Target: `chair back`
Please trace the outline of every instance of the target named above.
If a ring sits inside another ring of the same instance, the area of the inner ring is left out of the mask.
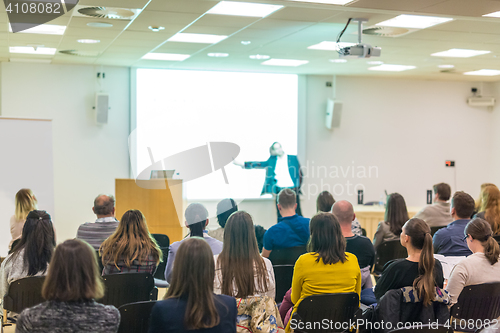
[[[438,326],[432,325],[427,324],[425,325],[414,325],[411,327],[407,328],[403,328],[397,329],[390,331],[390,333],[453,333],[454,331],[452,327],[452,325],[436,325]]]
[[[435,236],[434,235],[439,229],[446,228],[446,226],[434,226],[430,228],[431,230],[431,236]]]
[[[114,274],[103,276],[103,280],[105,287],[105,296],[98,302],[108,305],[112,305],[118,308],[125,304],[151,300],[150,299],[150,295],[154,288],[154,279],[152,275],[148,273],[122,273],[118,274]]]
[[[118,309],[120,313],[121,317],[120,322],[118,333],[148,333],[151,313],[152,309],[156,303],[156,301],[146,301],[144,302],[137,302],[123,305]]]
[[[367,232],[366,229],[362,228],[361,229],[362,233],[363,234],[361,235],[366,237],[367,236]]]
[[[152,235],[155,239],[163,253],[163,257],[162,261],[157,267],[156,271],[154,275],[154,278],[161,280],[165,280],[165,272],[169,249],[170,241],[168,236],[164,234],[152,234]]]
[[[294,265],[273,265],[274,275],[275,273],[276,290],[276,294],[275,299],[276,303],[281,303],[286,293],[291,287],[294,267]]]
[[[96,256],[97,258],[100,271],[98,272],[102,273],[104,269],[104,266],[102,261],[102,257],[100,255],[99,250],[96,250]]]
[[[170,244],[170,241],[168,236],[164,234],[152,234],[153,238],[155,239],[158,244],[159,247],[162,248],[168,248]]]
[[[381,274],[386,263],[392,260],[407,257],[407,252],[406,248],[401,245],[399,240],[391,240],[393,241],[388,241],[380,244],[375,250],[375,257],[374,274]]]
[[[298,306],[293,318],[304,323],[313,323],[317,322],[322,323],[323,319],[328,319],[328,322],[339,323],[348,323],[353,320],[355,314],[359,307],[359,297],[357,293],[337,293],[335,294],[319,294],[306,297]],[[349,327],[336,327],[333,325],[327,329],[325,326],[318,329],[301,329],[300,332],[339,332],[348,331]]]
[[[273,265],[294,265],[297,259],[303,254],[307,253],[306,246],[297,246],[299,247],[294,247],[277,249],[273,249],[269,256],[269,260],[271,261]]]
[[[457,302],[451,309],[451,315],[455,318],[463,319],[467,320],[472,319],[475,321],[480,320],[484,321],[486,319],[492,320],[500,316],[500,283],[484,283],[486,284],[473,285],[464,287],[464,288],[460,294]]]
[[[45,301],[41,296],[42,286],[46,276],[36,276],[34,277],[28,277],[13,281],[11,283],[7,294],[4,298],[4,309],[17,313],[21,313],[25,309],[39,304]]]

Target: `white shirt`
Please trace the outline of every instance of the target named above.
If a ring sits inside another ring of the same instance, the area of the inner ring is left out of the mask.
[[[279,187],[284,188],[293,188],[294,184],[292,178],[291,178],[288,166],[288,156],[285,154],[281,156],[277,156],[277,160],[275,170],[275,177],[277,181],[276,185]]]

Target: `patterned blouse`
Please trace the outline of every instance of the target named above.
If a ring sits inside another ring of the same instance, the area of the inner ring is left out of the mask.
[[[103,277],[105,275],[123,273],[141,273],[146,272],[154,275],[156,271],[157,265],[157,261],[151,254],[144,260],[133,260],[130,267],[127,267],[124,260],[120,260],[115,265],[112,263],[105,265],[102,273]]]

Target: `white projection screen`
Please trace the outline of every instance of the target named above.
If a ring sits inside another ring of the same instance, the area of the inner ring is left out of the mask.
[[[274,74],[150,69],[137,69],[135,77],[136,95],[135,129],[131,134],[131,144],[135,147],[132,157],[133,176],[136,177],[154,161],[162,160],[175,154],[213,142],[229,142],[237,144],[241,149],[236,161],[265,161],[269,156],[269,148],[274,141],[280,142],[287,154],[297,154],[298,76],[289,74]],[[220,199],[229,197],[242,199],[260,197],[266,170],[246,170],[229,162],[224,168],[228,181],[226,185],[221,169],[184,183],[185,195],[188,200]],[[182,171],[173,176],[182,179]],[[149,179],[149,175],[141,179]]]

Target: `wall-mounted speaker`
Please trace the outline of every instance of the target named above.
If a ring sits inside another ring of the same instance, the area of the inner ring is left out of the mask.
[[[101,124],[106,124],[108,123],[109,101],[109,94],[103,93],[96,93],[95,100],[95,107],[96,123]]]
[[[342,103],[340,103],[331,99],[327,99],[326,116],[326,122],[325,124],[328,129],[336,128],[340,127],[341,118],[342,112]]]

